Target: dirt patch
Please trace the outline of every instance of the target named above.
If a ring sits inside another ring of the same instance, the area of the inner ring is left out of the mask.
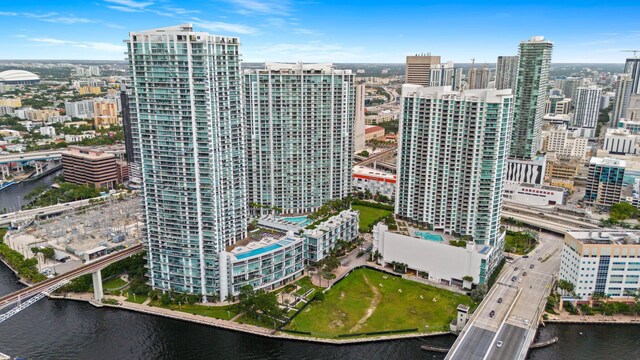
[[[371,285],[366,275],[363,275],[366,284],[370,287],[374,295],[368,308],[365,314],[356,324],[353,328],[348,331],[354,332],[360,329],[364,324],[372,315],[376,309],[381,299],[381,295],[380,291],[376,287]]]

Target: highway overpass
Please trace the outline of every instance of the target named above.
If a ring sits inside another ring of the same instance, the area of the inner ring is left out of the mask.
[[[510,264],[506,264],[497,281],[476,310],[444,359],[452,360],[520,359],[524,360],[537,332],[538,323],[559,268],[562,242],[558,239],[541,240],[541,244],[529,258],[521,258]],[[546,239],[551,235],[544,235]]]
[[[39,161],[53,160],[57,160],[61,159],[63,149],[56,150],[51,150],[37,151],[25,153],[12,154],[0,156],[0,164],[5,164],[18,162]]]
[[[535,209],[523,209],[503,206],[502,217],[505,218],[511,218],[518,220],[531,227],[540,229],[562,235],[569,229],[597,229],[601,227],[599,225],[581,220],[575,217],[542,212]]]

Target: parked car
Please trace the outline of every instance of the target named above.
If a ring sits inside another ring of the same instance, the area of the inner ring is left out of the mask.
[[[498,303],[502,303],[503,300],[504,299],[500,297],[497,301]]]
[[[497,347],[501,347],[503,344],[503,342],[502,341],[498,341],[496,344]]]
[[[515,281],[517,279],[516,276],[513,276],[511,279],[511,281]]]
[[[528,267],[531,269],[533,269],[534,268],[534,264],[532,264]]]
[[[526,276],[527,274],[526,270],[525,272],[523,272],[522,276]]]
[[[489,314],[490,317],[494,317],[495,313],[495,310],[491,310]]]

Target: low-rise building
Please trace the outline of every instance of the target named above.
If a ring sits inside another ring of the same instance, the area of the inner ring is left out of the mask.
[[[503,198],[505,201],[528,206],[533,206],[542,207],[547,206],[552,207],[556,205],[563,204],[565,190],[559,187],[521,183],[522,184],[505,183],[504,187]]]
[[[439,231],[413,231],[412,237],[389,231],[387,226],[379,222],[373,229],[373,251],[377,251],[381,256],[380,262],[383,266],[395,262],[407,264],[409,270],[415,271],[418,276],[427,278],[433,281],[449,285],[462,286],[466,277],[471,275],[473,284],[483,284],[487,282],[489,277],[495,268],[489,264],[498,263],[497,259],[502,256],[502,250],[488,245],[478,245],[473,242],[468,242],[465,247],[450,246],[448,242],[450,236]],[[504,232],[499,235],[504,243]]]
[[[250,285],[255,289],[272,290],[303,274],[305,263],[305,255],[304,238],[294,235],[293,231],[289,231],[286,235],[280,238],[267,237],[250,243],[244,246],[238,246],[228,251],[219,254],[221,299],[225,300],[228,296],[237,296],[243,286]]]
[[[559,278],[571,282],[574,286],[576,295],[583,301],[588,301],[592,299],[594,294],[608,295],[613,300],[634,300],[625,295],[627,291],[636,292],[640,286],[640,231],[633,230],[601,229],[599,230],[569,230],[565,235],[560,267]]]
[[[117,172],[116,159],[115,155],[100,150],[71,146],[62,152],[62,156],[63,174],[66,181],[77,184],[92,184],[97,187],[102,187],[113,188],[117,182],[118,177]]]
[[[588,138],[584,137],[577,137],[573,136],[573,131],[568,130],[566,126],[562,125],[548,131],[544,133],[543,152],[552,151],[561,156],[568,157],[577,158],[582,160],[586,160],[586,158],[588,147]]]
[[[611,154],[619,154],[617,155],[632,154],[636,155],[640,153],[640,142],[637,135],[632,134],[629,130],[622,128],[617,128],[615,129],[607,129],[605,136],[603,147],[603,150],[607,151]]]
[[[50,126],[43,126],[38,129],[39,133],[43,136],[53,137],[56,136],[56,131],[54,127]]]
[[[551,179],[549,182],[551,186],[558,187],[560,187],[571,191],[575,189],[574,181],[573,180],[559,179]]]
[[[545,176],[545,180],[548,182],[554,179],[570,180],[574,180],[578,176],[580,169],[583,165],[582,162],[565,160],[561,160],[554,157],[549,157],[546,163]]]
[[[632,134],[640,134],[640,121],[622,120],[618,122],[619,129],[620,128],[622,128],[627,130]]]
[[[365,125],[365,141],[374,140],[384,140],[385,132],[384,128],[380,127],[381,126],[369,125]]]
[[[353,178],[353,184],[354,190],[364,192],[368,191],[372,194],[378,193],[393,199],[395,195],[396,179],[396,175],[364,166],[354,166],[352,178]]]
[[[6,106],[16,108],[22,107],[21,98],[0,98],[0,106]]]
[[[306,260],[312,263],[315,263],[327,257],[335,245],[338,240],[351,241],[357,238],[359,225],[359,212],[352,210],[345,210],[340,213],[316,225],[310,225],[305,228],[302,235],[305,239],[306,253]]]
[[[95,94],[97,95],[102,93],[101,88],[96,86],[84,86],[79,88],[79,93],[80,95],[91,94]]]

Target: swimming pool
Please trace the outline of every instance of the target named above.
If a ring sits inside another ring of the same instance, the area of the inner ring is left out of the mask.
[[[443,237],[440,235],[434,234],[427,232],[415,232],[415,235],[421,237],[426,240],[431,241],[439,242],[443,242]]]
[[[285,217],[281,219],[283,220],[301,226],[305,226],[313,222],[306,217],[308,216],[301,216],[299,217]]]
[[[271,245],[251,250],[247,252],[236,254],[234,254],[237,260],[238,259],[239,260],[257,255],[271,251],[279,248],[282,247],[280,244],[273,244]]]

